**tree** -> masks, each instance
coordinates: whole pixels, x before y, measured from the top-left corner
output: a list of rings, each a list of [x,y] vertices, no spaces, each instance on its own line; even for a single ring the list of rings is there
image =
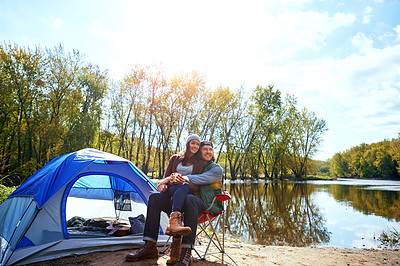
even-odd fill
[[[296,126],[293,137],[289,143],[289,154],[290,166],[292,170],[295,177],[299,178],[306,175],[307,171],[308,163],[307,165],[308,160],[317,150],[317,148],[322,140],[322,135],[325,130],[326,132],[326,121],[317,118],[314,112],[311,112],[304,108],[303,108],[301,112],[295,114],[293,118],[293,122]]]
[[[84,148],[93,146],[95,138],[100,127],[100,120],[102,113],[102,101],[107,89],[108,84],[107,73],[100,70],[101,69],[97,66],[90,64],[80,69],[76,79],[76,93],[74,96],[74,103],[75,108],[69,108],[67,113],[69,129],[64,140],[62,152],[64,153],[77,150]]]
[[[274,85],[269,85],[264,88],[260,86],[256,87],[251,98],[250,114],[251,118],[255,120],[255,138],[252,144],[251,151],[252,149],[253,156],[249,156],[249,164],[252,170],[252,176],[258,177],[259,168],[262,168],[266,178],[270,177],[270,163],[273,162],[272,156],[273,152],[274,144],[273,140],[279,132],[280,118],[283,116],[281,94],[280,90],[274,90]]]
[[[204,90],[204,77],[196,72],[192,72],[190,73],[176,75],[168,82],[168,86],[160,94],[156,99],[156,103],[155,107],[156,111],[155,120],[160,133],[159,140],[159,146],[162,152],[159,152],[159,175],[162,176],[168,158],[171,154],[174,137],[176,140],[176,150],[180,150],[180,141],[182,133],[186,128],[188,132],[193,132],[193,125],[196,125],[197,121],[197,108],[200,102],[202,94]]]
[[[389,144],[388,152],[397,166],[396,167],[398,175],[400,175],[400,132],[397,139],[395,139],[391,140]]]
[[[266,165],[265,176],[268,176],[268,171],[270,174],[270,178],[278,178],[278,176],[281,178],[287,177],[289,170],[288,159],[287,161],[289,143],[296,129],[296,125],[292,119],[295,115],[297,111],[297,106],[296,108],[297,100],[293,96],[287,95],[285,99],[284,104],[276,113],[276,119],[278,123],[277,125],[276,132],[273,136],[272,141],[273,148],[270,154],[269,166],[269,170],[268,169],[268,165]]]
[[[98,67],[90,64],[82,66],[82,59],[78,51],[67,53],[61,45],[53,48],[42,50],[39,46],[34,49],[21,48],[16,45],[2,44],[0,48],[0,88],[2,96],[0,102],[0,152],[0,175],[8,175],[16,185],[21,180],[15,176],[19,175],[25,178],[37,170],[51,159],[64,153],[94,145],[95,137],[100,126],[101,104],[107,85],[106,73],[101,71]],[[0,176],[0,181],[5,178]]]
[[[0,56],[1,98],[0,102],[1,118],[1,141],[2,145],[1,162],[1,167],[2,173],[18,168],[23,172],[22,167],[26,166],[33,163],[35,168],[35,163],[31,161],[34,156],[34,136],[37,129],[37,119],[41,97],[43,69],[44,62],[42,51],[38,48],[32,50],[28,48],[21,48],[16,45],[6,44],[5,43],[0,46]]]
[[[75,104],[79,97],[80,91],[75,85],[75,81],[77,80],[82,61],[82,57],[78,51],[74,51],[71,53],[65,51],[62,45],[50,49],[46,49],[46,57],[47,61],[45,86],[46,102],[42,103],[48,111],[48,117],[45,117],[47,125],[41,133],[42,144],[40,158],[41,163],[46,162],[60,154],[64,150],[63,145],[66,140],[69,131],[70,119],[69,115],[79,113],[79,107]]]
[[[144,138],[143,133],[146,126],[146,119],[145,114],[147,111],[147,107],[145,103],[146,79],[146,73],[147,67],[140,67],[136,65],[113,90],[111,108],[114,120],[114,125],[119,135],[118,156],[125,150],[125,156],[131,160],[135,160],[135,164],[139,162],[140,145]],[[138,156],[134,156],[134,150],[137,155]],[[128,136],[130,140],[128,143]]]
[[[396,168],[398,167],[397,163],[390,155],[385,148],[385,146],[386,146],[386,149],[388,145],[386,145],[377,151],[376,158],[375,162],[373,163],[376,168],[377,168],[378,176],[388,179],[393,178],[397,178],[400,176],[399,175]]]
[[[391,140],[385,140],[377,143],[369,144],[363,143],[344,152],[335,154],[331,161],[331,173],[334,175],[350,177],[373,178],[381,178],[396,179],[400,177],[399,167],[396,158],[398,158],[399,150],[398,140],[395,139]]]
[[[185,133],[196,133],[214,142],[220,159],[224,158],[225,170],[230,172],[232,179],[248,177],[248,173],[256,178],[263,174],[267,178],[285,177],[292,171],[297,176],[306,175],[309,159],[317,148],[325,127],[324,121],[305,109],[300,112],[296,108],[296,100],[288,95],[283,102],[279,91],[272,85],[255,87],[249,99],[242,88],[237,91],[221,86],[215,89],[206,88],[205,77],[197,72],[182,73],[167,79],[160,65],[136,66],[120,81],[110,82],[105,71],[93,64],[85,62],[79,51],[66,52],[61,44],[52,48],[40,49],[21,48],[3,43],[0,47],[0,173],[0,181],[7,175],[19,175],[26,177],[53,158],[62,154],[87,147],[93,147],[122,156],[132,161],[146,173],[152,171],[162,175],[169,155],[183,149],[182,142]],[[375,167],[383,175],[389,175],[392,166],[389,162],[398,162],[398,142],[391,142],[386,154],[377,149]],[[363,157],[361,153],[357,161],[348,163],[353,172],[361,169]]]
[[[336,153],[332,158],[330,161],[330,171],[333,176],[342,177],[348,177],[348,162],[343,158],[343,154],[341,153]]]

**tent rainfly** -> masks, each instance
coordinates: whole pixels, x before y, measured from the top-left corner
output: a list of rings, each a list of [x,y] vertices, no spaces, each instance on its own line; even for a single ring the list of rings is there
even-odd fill
[[[141,233],[118,237],[111,236],[103,232],[71,230],[69,221],[77,218],[87,221],[104,221],[108,219],[120,221],[146,214],[147,204],[150,193],[156,190],[155,184],[134,165],[130,161],[115,155],[94,149],[84,149],[79,151],[60,156],[52,160],[28,179],[11,194],[5,201],[0,204],[0,265],[23,265],[72,255],[76,255],[99,251],[109,251],[138,248],[143,244]],[[168,222],[168,216],[163,212],[161,219],[159,245],[164,244],[167,238],[163,233]]]

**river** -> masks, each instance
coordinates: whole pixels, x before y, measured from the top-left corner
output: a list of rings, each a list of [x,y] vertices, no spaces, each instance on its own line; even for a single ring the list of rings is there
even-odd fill
[[[311,246],[331,246],[353,248],[380,248],[382,243],[378,240],[382,231],[388,232],[394,229],[400,232],[400,181],[339,179],[335,181],[279,182],[226,182],[226,189],[232,195],[232,199],[228,201],[226,208],[226,232],[231,238],[248,243],[270,245]]]

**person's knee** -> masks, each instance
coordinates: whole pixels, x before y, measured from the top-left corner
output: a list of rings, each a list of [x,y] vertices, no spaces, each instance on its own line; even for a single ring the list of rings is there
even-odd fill
[[[196,201],[196,199],[198,199],[195,195],[191,194],[188,194],[186,197],[185,202],[192,203]]]
[[[185,191],[189,192],[189,183],[183,183],[182,186]]]
[[[179,186],[179,190],[189,190],[189,184],[187,183],[182,183],[176,186]]]
[[[163,195],[160,193],[153,193],[151,194],[150,194],[149,198],[148,205],[158,204],[159,202],[163,200]]]
[[[197,207],[197,200],[199,200],[199,198],[191,194],[188,194],[185,199],[184,208],[185,210],[185,208],[189,210],[191,210],[196,207]]]

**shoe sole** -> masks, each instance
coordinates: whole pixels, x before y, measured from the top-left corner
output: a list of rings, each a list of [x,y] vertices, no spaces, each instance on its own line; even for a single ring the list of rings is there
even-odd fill
[[[156,255],[150,255],[143,257],[142,257],[138,259],[131,259],[126,257],[125,260],[125,261],[130,262],[134,262],[146,259],[153,259],[158,258],[158,254]]]
[[[170,265],[175,265],[176,264],[178,260],[177,260],[173,262],[169,262],[168,264],[168,262],[165,264]]]
[[[157,256],[151,256],[143,257],[139,259],[131,259],[125,258],[125,261],[132,262],[143,260],[148,259],[156,259],[158,258],[158,254]]]
[[[189,235],[192,231],[190,230],[174,231],[170,230],[166,230],[165,234],[171,236],[176,236],[174,235],[183,236]]]

